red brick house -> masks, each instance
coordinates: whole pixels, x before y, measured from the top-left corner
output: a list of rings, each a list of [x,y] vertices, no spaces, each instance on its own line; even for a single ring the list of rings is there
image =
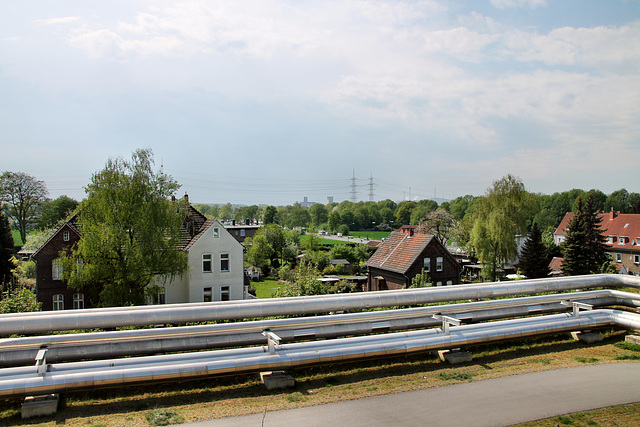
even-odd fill
[[[367,262],[368,272],[367,290],[373,291],[378,290],[391,290],[407,288],[411,286],[413,278],[425,270],[434,286],[451,285],[459,284],[460,280],[461,266],[442,244],[433,235],[413,233],[411,229],[410,230],[397,231],[390,234]]]
[[[622,214],[618,212],[611,211],[606,213],[601,211],[598,215],[601,220],[600,227],[603,235],[607,238],[606,244],[608,253],[617,264],[620,274],[627,274],[640,275],[640,214]],[[559,245],[565,240],[567,227],[574,214],[573,212],[568,212],[563,219],[554,233],[554,242]]]
[[[41,309],[45,311],[54,310],[63,310],[89,308],[93,307],[86,290],[80,291],[69,289],[62,279],[62,267],[58,260],[59,254],[63,249],[70,248],[80,240],[80,233],[77,227],[77,217],[75,214],[71,219],[63,224],[32,256],[36,263],[36,290],[38,302],[42,303]]]

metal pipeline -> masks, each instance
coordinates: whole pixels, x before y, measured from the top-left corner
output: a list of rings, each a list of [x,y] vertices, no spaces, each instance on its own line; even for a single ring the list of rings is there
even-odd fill
[[[152,325],[229,320],[326,313],[338,311],[351,311],[383,307],[414,306],[440,302],[503,297],[517,295],[559,292],[598,287],[631,287],[640,288],[640,277],[624,275],[588,275],[556,278],[533,279],[510,282],[501,282],[401,290],[286,298],[149,306],[10,314],[0,315],[0,335],[31,334],[53,331]]]
[[[47,348],[47,360],[51,362],[108,358],[239,346],[262,345],[267,341],[262,332],[266,329],[276,332],[284,343],[302,339],[330,338],[431,327],[440,324],[431,317],[435,314],[453,314],[463,322],[476,322],[504,318],[567,311],[561,301],[578,301],[598,307],[616,305],[640,308],[640,294],[609,290],[599,290],[586,292],[538,296],[416,308],[287,319],[278,319],[225,324],[74,334],[0,339],[0,366],[14,366],[32,363],[38,351],[43,347]]]
[[[0,370],[0,398],[62,392],[82,389],[112,387],[155,382],[192,379],[210,376],[249,373],[265,370],[281,370],[320,364],[344,362],[368,358],[383,357],[467,346],[539,335],[590,329],[609,326],[640,330],[640,315],[616,310],[596,310],[572,314],[562,314],[501,321],[453,327],[446,333],[441,328],[312,342],[279,345],[272,351],[259,347],[171,355],[49,365],[47,371],[38,374],[35,367],[8,368]]]

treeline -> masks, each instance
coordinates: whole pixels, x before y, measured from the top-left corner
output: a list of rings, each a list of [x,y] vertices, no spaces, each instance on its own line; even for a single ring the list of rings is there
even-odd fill
[[[460,222],[462,226],[471,219],[480,204],[487,196],[464,195],[440,204],[432,200],[408,201],[397,203],[389,199],[377,202],[358,202],[344,201],[339,203],[315,204],[307,208],[298,203],[292,205],[276,207],[272,206],[260,207],[256,205],[237,207],[230,204],[222,205],[195,205],[201,212],[210,217],[241,222],[246,220],[277,224],[290,229],[302,227],[315,230],[325,230],[330,232],[348,234],[349,231],[364,230],[390,231],[404,225],[419,225],[434,211],[441,209],[449,213],[453,219]],[[628,192],[624,187],[607,195],[600,190],[592,189],[588,191],[575,189],[550,195],[540,194],[532,194],[533,206],[527,221],[529,231],[534,222],[544,231],[558,226],[565,214],[576,210],[578,199],[592,195],[596,210],[605,211],[613,210],[623,213],[640,213],[640,193]]]

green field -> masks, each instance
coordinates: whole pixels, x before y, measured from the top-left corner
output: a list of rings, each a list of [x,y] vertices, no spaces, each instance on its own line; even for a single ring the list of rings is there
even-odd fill
[[[271,298],[277,289],[281,289],[284,287],[284,283],[279,283],[278,280],[270,279],[266,279],[260,282],[251,282],[251,284],[256,290],[256,296],[259,298]]]
[[[23,243],[20,236],[20,232],[17,230],[12,230],[12,236],[14,241],[14,245],[17,246],[22,246],[23,244]]]
[[[368,238],[371,240],[383,240],[381,239],[386,238],[389,236],[390,232],[378,231],[350,231],[348,235],[359,238]]]

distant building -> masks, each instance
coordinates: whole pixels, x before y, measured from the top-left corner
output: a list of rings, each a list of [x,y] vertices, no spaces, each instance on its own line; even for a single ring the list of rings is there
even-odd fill
[[[371,291],[380,290],[390,290],[407,288],[411,286],[413,278],[424,270],[428,275],[434,286],[451,285],[459,284],[460,280],[461,266],[434,235],[412,233],[410,228],[403,227],[404,232],[392,232],[378,248],[365,265],[368,269],[368,277],[367,290]]]

